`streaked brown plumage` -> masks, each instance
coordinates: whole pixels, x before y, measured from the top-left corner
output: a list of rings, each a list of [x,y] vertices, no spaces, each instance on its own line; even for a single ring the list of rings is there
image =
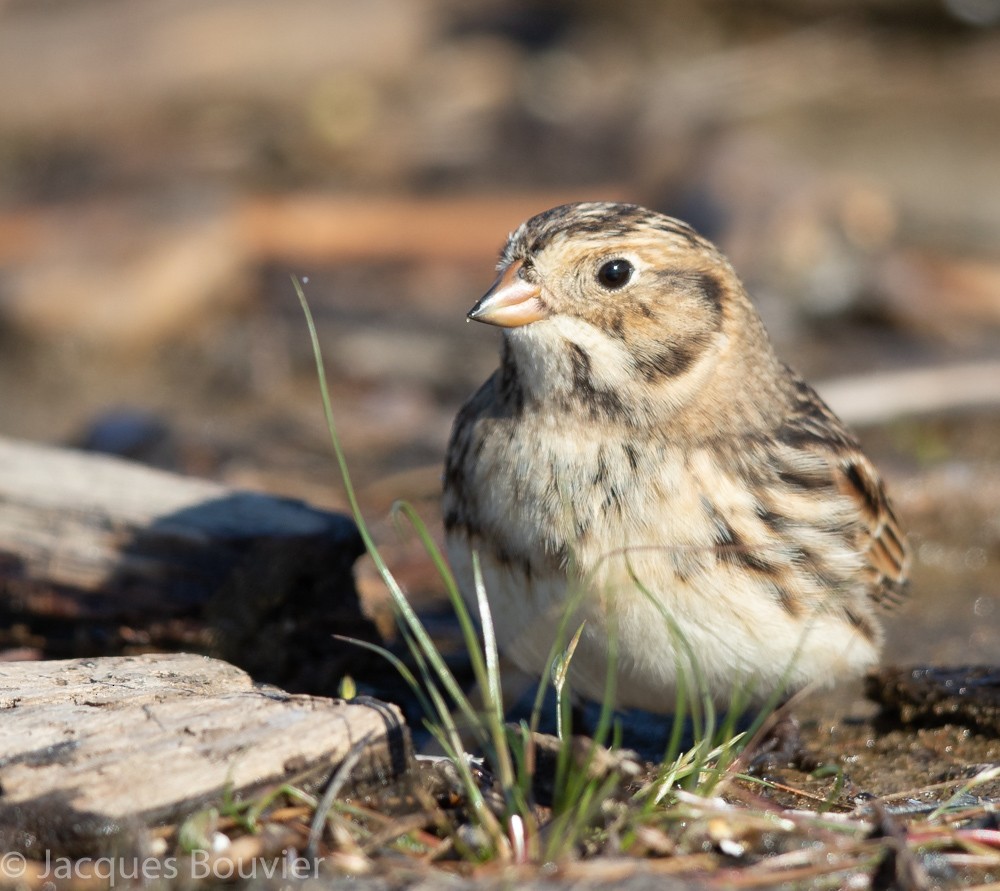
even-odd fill
[[[474,599],[470,551],[478,551],[500,647],[523,670],[542,672],[561,621],[572,603],[571,631],[585,623],[570,671],[576,693],[599,699],[604,691],[609,650],[617,655],[617,705],[669,713],[680,673],[690,673],[683,646],[690,646],[703,682],[721,700],[748,686],[758,695],[859,672],[875,661],[883,638],[878,614],[900,597],[907,570],[907,550],[877,472],[850,433],[803,380],[775,357],[762,324],[734,271],[718,250],[684,223],[633,205],[594,203],[560,206],[527,221],[511,235],[500,261],[501,276],[469,316],[505,328],[500,367],[459,412],[448,448],[443,507],[449,556],[465,596]]]

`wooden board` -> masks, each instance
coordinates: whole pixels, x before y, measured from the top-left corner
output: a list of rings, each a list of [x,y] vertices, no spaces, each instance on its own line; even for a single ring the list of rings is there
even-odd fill
[[[283,543],[288,551],[318,537],[352,550],[350,561],[360,552],[360,542],[349,518],[312,508],[302,502],[259,493],[234,490],[219,484],[156,470],[119,458],[0,438],[0,557],[12,598],[24,609],[83,619],[98,619],[130,613],[170,615],[192,605],[201,605],[226,583],[235,565],[269,542]]]
[[[0,664],[0,849],[43,847],[79,853],[98,843],[106,849],[110,838],[130,827],[180,819],[202,805],[221,803],[225,793],[243,799],[266,786],[294,780],[311,789],[326,781],[356,746],[362,753],[351,774],[353,786],[400,777],[412,760],[407,730],[396,707],[372,700],[357,703],[286,693],[275,688],[256,686],[247,674],[222,661],[187,654],[149,655],[130,657]]]
[[[334,640],[334,634],[378,641],[378,632],[361,610],[351,570],[362,547],[355,525],[348,517],[315,508],[301,501],[253,492],[157,470],[114,457],[0,438],[0,649],[21,657],[66,658],[158,650],[207,652],[239,665],[255,677],[297,691],[332,694],[344,673],[361,674],[376,658]]]

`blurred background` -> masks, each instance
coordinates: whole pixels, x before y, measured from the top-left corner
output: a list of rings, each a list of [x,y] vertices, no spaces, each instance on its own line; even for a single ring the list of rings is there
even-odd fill
[[[320,329],[340,429],[366,512],[413,599],[431,610],[441,589],[418,547],[397,535],[387,514],[394,498],[410,498],[435,525],[441,464],[454,411],[495,366],[498,334],[463,317],[494,277],[494,261],[507,233],[524,218],[559,202],[592,199],[633,200],[686,219],[722,246],[752,291],[780,352],[850,419],[885,476],[915,548],[913,605],[893,626],[887,658],[909,662],[995,661],[1000,636],[1000,0],[623,0],[611,3],[459,0],[0,0],[0,435],[119,453],[161,467],[343,508],[345,501],[327,440],[308,337],[289,275],[301,275]],[[358,573],[363,608],[384,632],[392,633],[386,597],[366,562]]]

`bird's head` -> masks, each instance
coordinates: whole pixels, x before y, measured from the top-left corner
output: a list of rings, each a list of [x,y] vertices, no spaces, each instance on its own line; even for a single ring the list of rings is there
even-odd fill
[[[714,374],[736,339],[750,335],[758,339],[759,320],[734,272],[719,250],[683,222],[635,205],[607,203],[582,203],[560,206],[527,220],[511,235],[500,259],[498,279],[467,315],[470,319],[504,327],[511,361],[519,365],[527,389],[543,399],[546,391],[565,389],[568,384],[616,391],[630,404],[647,403],[653,390],[669,405],[677,406],[690,400]]]

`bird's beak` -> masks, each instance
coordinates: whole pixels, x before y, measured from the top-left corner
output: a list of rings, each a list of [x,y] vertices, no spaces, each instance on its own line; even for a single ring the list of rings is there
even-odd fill
[[[468,319],[508,328],[523,326],[548,317],[548,312],[539,298],[541,290],[540,285],[529,282],[518,275],[522,263],[512,263],[501,274],[486,293],[467,314]]]

